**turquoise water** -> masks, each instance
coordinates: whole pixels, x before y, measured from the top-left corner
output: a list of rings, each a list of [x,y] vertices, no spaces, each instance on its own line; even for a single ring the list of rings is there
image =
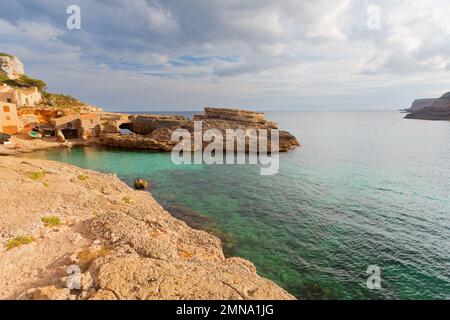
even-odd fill
[[[91,147],[36,152],[27,156],[57,160],[104,172],[113,172],[130,185],[137,177],[143,177],[152,182],[150,191],[164,207],[193,226],[213,232],[223,239],[226,254],[247,258],[257,266],[258,273],[273,280],[301,299],[450,299],[450,123],[402,119],[402,115],[395,112],[282,112],[266,114],[269,119],[279,122],[281,127],[296,135],[302,143],[302,147],[281,156],[280,173],[274,176],[260,176],[258,166],[217,165],[175,166],[170,159],[170,154],[95,148]],[[366,285],[368,265],[378,265],[381,269],[381,290],[369,290]]]

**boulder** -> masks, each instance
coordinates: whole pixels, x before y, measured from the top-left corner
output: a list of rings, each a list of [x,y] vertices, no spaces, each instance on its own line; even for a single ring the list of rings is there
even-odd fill
[[[62,143],[66,141],[65,137],[61,130],[58,129],[56,132],[56,135],[57,141]]]
[[[38,288],[33,294],[33,300],[65,300],[69,299],[70,294],[70,290],[67,288],[57,288],[53,286],[50,286],[46,287]]]
[[[143,190],[147,189],[149,183],[147,183],[149,182],[143,179],[137,179],[134,184],[135,189],[138,190]]]

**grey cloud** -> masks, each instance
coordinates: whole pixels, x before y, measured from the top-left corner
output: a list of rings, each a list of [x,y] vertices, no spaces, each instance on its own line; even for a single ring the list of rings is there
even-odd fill
[[[210,55],[221,55],[225,50],[229,54],[235,54],[232,50],[246,48],[237,54],[248,60],[259,59],[275,60],[281,58],[269,55],[260,49],[262,45],[269,46],[315,37],[305,34],[309,26],[312,32],[320,27],[321,13],[327,14],[327,8],[333,8],[324,1],[279,1],[259,0],[237,1],[200,0],[138,1],[122,1],[84,0],[74,1],[82,8],[82,32],[65,30],[66,7],[75,2],[71,0],[53,1],[5,0],[0,18],[15,23],[32,20],[45,21],[61,31],[59,40],[69,45],[79,48],[85,59],[100,61],[133,59],[148,64],[148,56],[141,54],[145,51],[168,56],[169,60],[185,54]],[[238,65],[216,73],[218,75],[251,71],[253,63],[246,66]],[[324,36],[322,30],[317,37]],[[320,10],[324,4],[325,13]]]

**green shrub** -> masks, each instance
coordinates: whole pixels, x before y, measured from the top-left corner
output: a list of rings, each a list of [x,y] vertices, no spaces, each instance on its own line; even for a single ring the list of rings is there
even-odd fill
[[[84,181],[89,179],[89,176],[85,175],[78,175],[78,179],[81,181]]]
[[[56,216],[45,216],[41,218],[41,220],[47,228],[48,227],[55,227],[60,225],[61,223],[60,218]]]
[[[134,201],[131,197],[127,196],[125,196],[125,198],[124,196],[122,200],[125,201],[123,202],[130,205],[134,203]]]
[[[95,219],[99,218],[101,215],[98,211],[93,211],[92,213],[92,217]]]
[[[29,244],[33,242],[33,238],[30,236],[21,236],[16,238],[15,238],[8,241],[6,245],[6,249],[9,250],[24,245]]]
[[[9,80],[10,80],[6,74],[2,74],[4,75],[0,75],[0,84],[4,83]]]
[[[70,108],[83,106],[87,105],[85,103],[69,95],[59,94],[55,93],[51,93],[44,91],[42,95],[43,96],[44,104],[45,104],[52,107],[63,108]]]
[[[37,87],[40,91],[44,91],[46,89],[47,85],[44,81],[38,79],[34,79],[29,77],[23,74],[20,78],[16,79],[8,79],[10,78],[5,79],[3,78],[2,82],[10,86],[15,87],[26,87],[24,88]]]
[[[29,177],[33,180],[36,181],[41,179],[45,176],[45,172],[41,171],[35,171],[37,172],[33,172],[29,173]]]
[[[7,57],[14,58],[12,55],[2,52],[0,52],[0,56],[6,56]]]

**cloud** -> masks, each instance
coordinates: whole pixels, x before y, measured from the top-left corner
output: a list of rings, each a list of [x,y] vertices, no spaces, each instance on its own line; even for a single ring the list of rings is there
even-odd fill
[[[362,73],[373,74],[384,74],[388,73],[401,74],[414,74],[420,72],[432,72],[446,70],[450,62],[450,15],[450,3],[446,1],[424,1],[418,2],[396,1],[381,1],[382,19],[383,23],[377,39],[372,42],[372,55],[366,60],[366,64],[362,66]]]

